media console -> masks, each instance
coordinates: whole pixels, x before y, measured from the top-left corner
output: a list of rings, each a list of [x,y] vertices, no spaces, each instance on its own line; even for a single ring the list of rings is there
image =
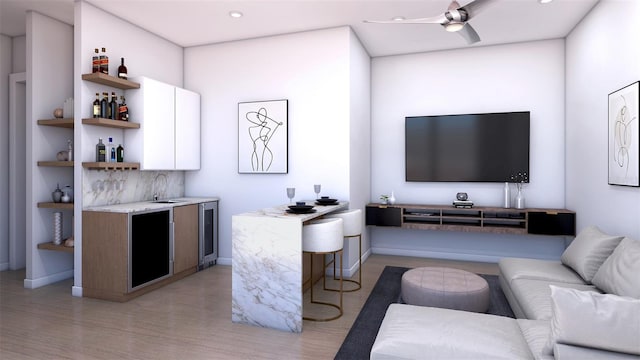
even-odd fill
[[[450,231],[477,232],[526,235],[531,234],[569,236],[575,236],[575,212],[564,209],[541,209],[537,208],[519,209],[492,207],[457,208],[445,205],[425,205],[405,204],[387,205],[371,203],[366,206],[366,225],[400,227],[410,229]]]

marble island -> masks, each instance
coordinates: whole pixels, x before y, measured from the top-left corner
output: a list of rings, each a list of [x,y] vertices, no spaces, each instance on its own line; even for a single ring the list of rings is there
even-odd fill
[[[316,212],[305,214],[289,214],[285,205],[232,216],[232,322],[241,323],[293,332],[302,332],[302,302],[303,298],[302,283],[302,227],[304,223],[332,212],[348,209],[348,202],[340,202],[335,205],[325,206],[315,205]],[[306,203],[312,204],[313,200]]]

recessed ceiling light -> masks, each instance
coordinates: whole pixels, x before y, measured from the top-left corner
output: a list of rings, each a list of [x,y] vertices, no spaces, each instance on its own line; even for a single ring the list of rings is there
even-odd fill
[[[239,11],[230,11],[229,14],[230,17],[235,18],[239,18],[243,16],[243,13]]]
[[[401,21],[405,20],[405,17],[403,16],[395,16],[397,17],[393,17],[392,20],[395,21]]]
[[[541,4],[545,4],[550,3],[554,0],[539,0],[540,5]]]

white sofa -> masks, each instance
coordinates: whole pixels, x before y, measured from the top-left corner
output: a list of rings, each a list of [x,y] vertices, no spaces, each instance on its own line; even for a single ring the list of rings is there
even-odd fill
[[[392,304],[388,309],[371,351],[370,359],[634,359],[640,359],[640,241],[604,234],[596,227],[589,227],[581,232],[564,252],[560,261],[550,261],[514,258],[504,258],[499,263],[500,283],[517,319],[454,310],[398,304]]]

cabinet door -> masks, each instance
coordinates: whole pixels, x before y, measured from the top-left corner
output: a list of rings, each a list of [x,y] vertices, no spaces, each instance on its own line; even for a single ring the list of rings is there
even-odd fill
[[[175,88],[175,170],[196,170],[200,169],[200,147],[201,139],[200,131],[201,127],[200,108],[200,95],[196,93],[180,88]]]
[[[198,204],[174,207],[174,274],[177,274],[185,270],[196,269],[198,262],[198,234],[199,230],[198,223]]]

